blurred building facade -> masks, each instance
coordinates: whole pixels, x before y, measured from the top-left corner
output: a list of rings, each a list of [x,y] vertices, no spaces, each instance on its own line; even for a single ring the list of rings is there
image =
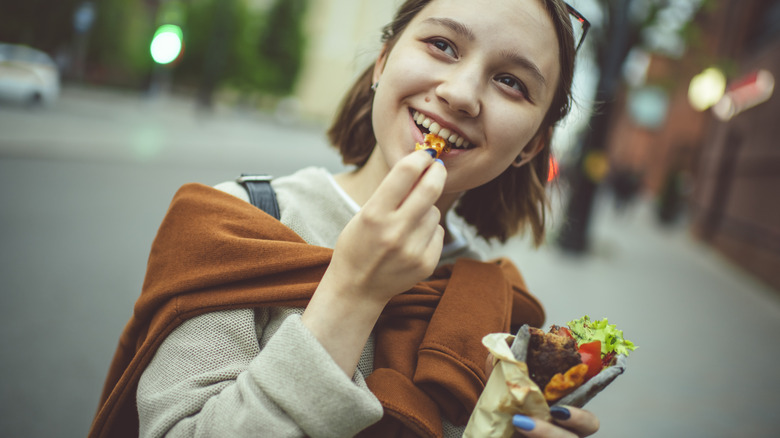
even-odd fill
[[[370,65],[379,53],[382,28],[391,20],[399,0],[366,1],[360,0],[318,0],[309,3],[306,26],[309,32],[302,70],[299,74],[295,95],[300,105],[300,111],[304,117],[325,121],[330,121],[345,92],[364,69]]]
[[[694,226],[699,235],[720,249],[748,270],[760,276],[780,290],[780,169],[780,148],[777,143],[780,136],[780,98],[775,92],[769,101],[747,110],[725,122],[710,118],[699,158],[696,190],[693,202],[695,209]],[[720,8],[708,24],[719,30],[715,47],[719,56],[730,57],[737,61],[737,77],[743,77],[761,69],[767,70],[776,78],[780,78],[780,1],[766,0],[749,2],[730,0],[721,2]]]
[[[775,0],[720,0],[701,13],[696,22],[701,32],[701,42],[680,60],[653,56],[647,72],[647,83],[661,88],[666,94],[663,121],[655,124],[643,123],[631,109],[634,90],[623,94],[625,109],[614,121],[609,147],[611,161],[615,167],[625,168],[643,176],[643,191],[658,200],[661,219],[665,202],[688,206],[693,233],[704,241],[712,245],[745,269],[780,290],[780,182],[780,118],[780,99],[775,92],[768,100],[729,118],[715,117],[713,111],[696,112],[687,100],[690,80],[705,67],[717,64],[725,65],[730,84],[741,82],[762,70],[768,71],[775,78],[780,77],[780,2]]]

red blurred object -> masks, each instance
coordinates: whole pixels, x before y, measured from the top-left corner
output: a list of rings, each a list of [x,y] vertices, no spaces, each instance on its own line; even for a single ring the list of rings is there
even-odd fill
[[[767,70],[762,70],[764,69],[751,72],[729,85],[723,98],[713,107],[713,111],[717,117],[724,121],[732,118],[742,112],[769,100],[772,96],[774,90],[775,82],[774,76]]]
[[[559,172],[559,165],[557,161],[554,157],[550,156],[549,168],[548,177],[547,181],[550,182],[554,180],[558,176]]]

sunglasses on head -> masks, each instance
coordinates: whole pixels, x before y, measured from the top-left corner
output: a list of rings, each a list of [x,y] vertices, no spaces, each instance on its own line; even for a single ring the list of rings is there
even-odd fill
[[[575,51],[578,51],[581,46],[590,27],[590,22],[579,12],[566,2],[566,6],[569,13],[579,24],[579,29],[573,22],[573,28],[575,43]]]

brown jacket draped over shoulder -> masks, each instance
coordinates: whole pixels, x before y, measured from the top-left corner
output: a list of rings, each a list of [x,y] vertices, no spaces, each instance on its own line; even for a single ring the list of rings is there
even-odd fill
[[[219,310],[268,306],[305,307],[329,263],[333,250],[307,244],[294,232],[256,207],[233,196],[201,184],[187,184],[177,192],[153,242],[142,292],[135,306],[133,315],[123,330],[105,384],[89,437],[138,437],[138,418],[135,395],[139,378],[165,337],[184,321],[198,315]],[[454,264],[439,268],[430,279],[391,300],[377,323],[374,371],[365,381],[385,408],[384,418],[364,433],[373,437],[442,437],[441,415],[456,424],[465,424],[486,382],[485,365],[487,353],[480,340],[487,333],[510,331],[525,323],[538,327],[543,323],[544,313],[538,301],[527,292],[523,279],[510,261],[500,260],[488,263],[462,259]]]

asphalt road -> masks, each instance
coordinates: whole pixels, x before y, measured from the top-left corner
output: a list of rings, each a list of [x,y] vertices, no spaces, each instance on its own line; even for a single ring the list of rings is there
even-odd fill
[[[224,107],[211,114],[199,113],[188,99],[150,99],[114,91],[68,88],[53,108],[0,107],[0,352],[0,437],[85,437],[117,338],[140,291],[149,247],[174,191],[187,181],[215,184],[245,171],[262,171],[282,176],[304,165],[320,165],[336,171],[342,168],[319,127]],[[776,335],[780,330],[780,294],[751,277],[690,236],[683,224],[664,229],[655,222],[651,203],[643,202],[624,215],[616,215],[603,196],[594,216],[592,253],[585,257],[571,257],[548,245],[534,252],[523,239],[513,239],[504,249],[488,248],[494,254],[506,254],[518,263],[532,291],[546,304],[549,323],[559,323],[587,314],[595,318],[608,316],[640,347],[630,358],[628,371],[589,405],[603,421],[600,437],[774,437],[780,427],[775,411],[780,379],[775,371],[780,358]]]

